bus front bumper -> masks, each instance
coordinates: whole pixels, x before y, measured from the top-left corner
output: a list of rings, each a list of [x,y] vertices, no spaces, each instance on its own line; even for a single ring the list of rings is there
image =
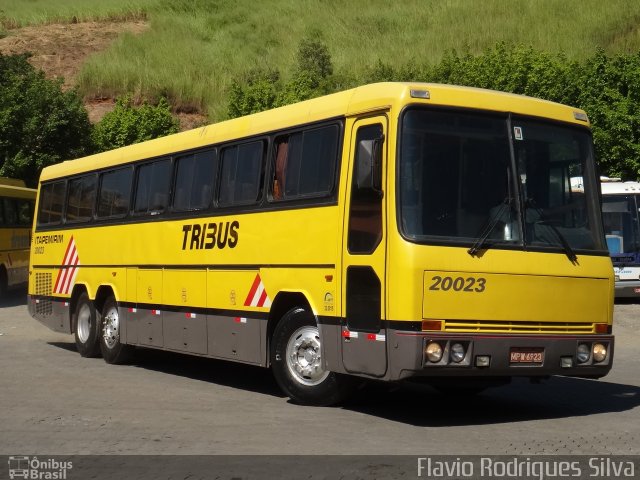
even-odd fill
[[[418,376],[450,377],[463,376],[542,377],[556,375],[590,378],[599,378],[607,374],[612,367],[614,347],[614,335],[526,335],[476,334],[447,334],[443,333],[391,331],[389,337],[391,341],[389,352],[389,379],[400,379]]]
[[[640,280],[621,280],[615,282],[615,297],[620,298],[635,298],[640,297]]]

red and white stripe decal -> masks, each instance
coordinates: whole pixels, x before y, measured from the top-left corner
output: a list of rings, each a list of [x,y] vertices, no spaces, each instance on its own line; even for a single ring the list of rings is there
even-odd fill
[[[255,278],[249,293],[245,301],[244,306],[259,307],[271,307],[272,302],[267,293],[264,286],[259,274],[257,274]]]
[[[386,341],[386,336],[383,334],[366,334],[366,339],[373,341]],[[342,330],[342,338],[349,339],[358,338],[358,332],[346,330]]]
[[[346,339],[358,338],[358,332],[346,330],[343,330],[342,332],[342,336]]]
[[[79,257],[74,238],[72,236],[66,250],[62,263],[62,267],[59,271],[54,288],[54,293],[61,294],[68,294],[75,281],[78,271],[78,267],[80,264]]]
[[[151,310],[151,313],[154,315],[160,315],[161,313],[161,311],[159,310]]]
[[[130,308],[127,310],[131,313],[137,313],[137,308]]]
[[[386,338],[384,334],[367,334],[367,340],[380,341],[386,341]]]
[[[237,323],[247,323],[247,318],[243,317],[235,317],[234,321]]]
[[[194,313],[185,313],[185,317],[188,319],[192,319],[196,318],[196,314]]]

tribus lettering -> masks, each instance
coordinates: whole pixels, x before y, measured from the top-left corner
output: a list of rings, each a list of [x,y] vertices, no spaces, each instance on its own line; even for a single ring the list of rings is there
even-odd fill
[[[238,244],[238,237],[239,221],[233,221],[227,222],[182,225],[183,235],[182,250],[188,249],[192,250],[197,249],[211,249],[215,248],[222,249],[226,247],[233,248]]]

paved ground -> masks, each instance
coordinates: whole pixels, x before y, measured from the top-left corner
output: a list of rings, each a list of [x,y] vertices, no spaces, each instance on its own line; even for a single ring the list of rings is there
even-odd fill
[[[640,304],[616,304],[616,358],[613,373],[599,381],[555,378],[539,386],[522,381],[490,391],[475,398],[456,401],[444,397],[425,387],[390,388],[385,385],[371,385],[362,390],[348,405],[336,408],[316,408],[294,405],[281,395],[268,370],[218,361],[139,349],[134,365],[110,366],[101,359],[83,359],[76,353],[72,337],[54,333],[29,317],[21,294],[0,305],[0,455],[145,454],[351,454],[455,455],[578,454],[640,454]]]

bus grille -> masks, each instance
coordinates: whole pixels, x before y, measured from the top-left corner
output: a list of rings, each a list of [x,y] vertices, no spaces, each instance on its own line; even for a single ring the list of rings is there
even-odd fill
[[[52,292],[52,273],[35,273],[35,295],[40,296],[50,296]]]
[[[461,333],[526,333],[569,334],[586,334],[595,333],[595,325],[591,323],[561,322],[508,321],[500,321],[446,320],[443,331]]]
[[[35,296],[50,296],[52,292],[52,274],[48,273],[35,273]],[[35,313],[42,316],[52,315],[53,309],[52,301],[49,299],[38,299],[35,305]]]

